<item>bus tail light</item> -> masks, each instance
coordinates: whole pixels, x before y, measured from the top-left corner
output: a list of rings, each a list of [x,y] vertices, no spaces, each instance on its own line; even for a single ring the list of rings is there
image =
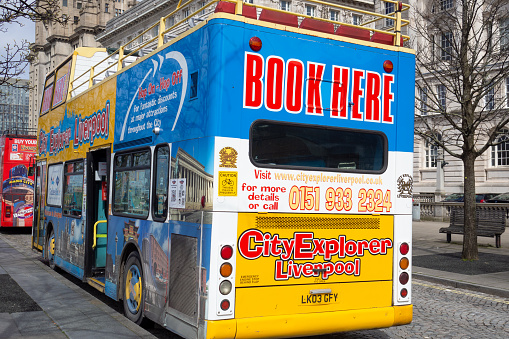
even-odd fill
[[[230,281],[226,280],[225,280],[221,282],[219,287],[220,293],[224,295],[228,295],[231,291],[232,289],[232,285]]]
[[[409,244],[407,243],[402,243],[400,246],[400,253],[403,255],[407,255],[409,251]]]
[[[232,274],[233,268],[231,264],[229,263],[223,263],[220,268],[220,273],[222,277],[228,277]]]
[[[233,255],[233,249],[231,246],[227,245],[221,248],[221,258],[224,260],[229,260]]]
[[[218,281],[219,285],[218,288],[220,293],[217,302],[217,316],[233,316],[235,293],[231,293],[234,291],[235,275],[234,271],[235,263],[234,245],[229,244],[227,245],[221,245],[219,249],[218,271],[219,271]]]
[[[220,306],[223,311],[227,311],[228,310],[230,306],[230,302],[226,299],[225,299],[221,301]]]
[[[403,288],[400,292],[400,294],[402,298],[406,298],[408,295],[408,290],[405,288]]]
[[[10,205],[6,205],[5,212],[5,217],[7,218],[11,218],[12,211],[12,207]]]
[[[402,272],[399,277],[399,280],[402,285],[406,285],[408,283],[409,279],[409,274],[406,272]]]

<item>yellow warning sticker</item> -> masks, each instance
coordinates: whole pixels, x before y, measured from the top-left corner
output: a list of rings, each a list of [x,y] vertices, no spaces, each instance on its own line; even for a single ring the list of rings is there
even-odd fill
[[[219,188],[218,195],[221,196],[237,196],[237,190],[238,172],[221,172],[220,170],[219,175]]]

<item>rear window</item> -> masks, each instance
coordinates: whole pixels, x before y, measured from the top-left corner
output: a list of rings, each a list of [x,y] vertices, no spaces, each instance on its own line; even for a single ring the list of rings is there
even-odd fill
[[[253,123],[250,133],[250,153],[251,161],[257,166],[263,167],[284,168],[290,169],[295,168],[347,172],[380,173],[385,171],[387,162],[387,139],[383,133],[376,131],[366,131],[301,124],[293,124],[261,120]]]

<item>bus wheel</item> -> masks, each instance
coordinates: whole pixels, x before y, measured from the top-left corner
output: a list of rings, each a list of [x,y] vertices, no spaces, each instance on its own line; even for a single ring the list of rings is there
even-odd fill
[[[144,298],[144,291],[141,261],[137,252],[133,252],[129,255],[124,267],[123,280],[125,284],[124,289],[123,307],[125,316],[136,324],[141,324],[143,318]]]
[[[55,252],[55,238],[54,233],[55,232],[51,231],[46,244],[46,251],[49,264],[50,268],[54,270],[56,269],[55,260],[54,262]]]

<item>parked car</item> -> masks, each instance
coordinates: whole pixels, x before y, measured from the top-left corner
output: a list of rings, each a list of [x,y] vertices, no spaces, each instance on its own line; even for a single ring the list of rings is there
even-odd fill
[[[507,192],[495,196],[488,200],[487,201],[487,202],[492,203],[509,203],[509,192]]]
[[[444,202],[463,202],[464,200],[464,194],[462,193],[454,193],[445,197]],[[488,194],[476,194],[476,202],[479,203],[490,202],[487,200],[495,198],[498,195],[490,193],[486,193]],[[509,199],[509,196],[506,198]]]

